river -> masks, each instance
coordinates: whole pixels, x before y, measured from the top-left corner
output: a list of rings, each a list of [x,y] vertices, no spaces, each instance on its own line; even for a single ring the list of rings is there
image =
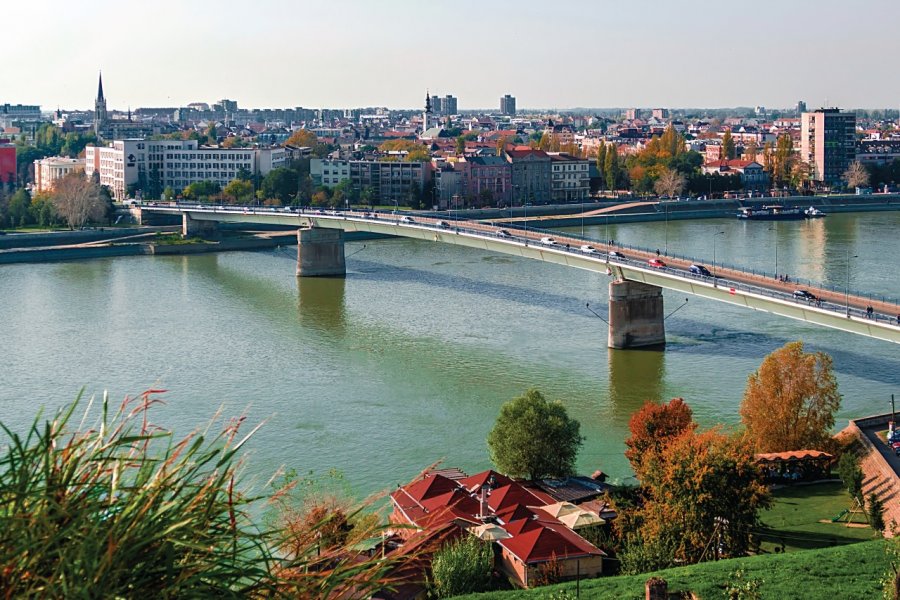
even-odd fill
[[[746,380],[768,353],[789,341],[802,339],[808,350],[823,350],[833,357],[843,401],[837,428],[849,417],[888,411],[891,393],[900,393],[900,353],[895,345],[693,297],[666,321],[668,346],[665,352],[607,350],[605,324],[585,308],[586,303],[606,317],[607,276],[470,249],[410,240],[383,240],[347,243],[347,279],[295,279],[294,249],[168,257],[136,257],[0,267],[0,315],[5,353],[0,364],[0,421],[23,432],[41,406],[49,410],[74,398],[82,386],[88,395],[108,391],[115,400],[155,386],[168,390],[156,420],[182,435],[206,423],[220,406],[226,416],[245,414],[250,423],[266,421],[249,445],[248,475],[261,483],[282,464],[301,473],[338,469],[359,495],[405,482],[434,460],[472,472],[491,466],[485,440],[502,403],[533,386],[563,403],[580,422],[586,441],[577,464],[585,474],[601,468],[620,481],[631,476],[623,451],[629,417],[646,398],[685,397],[702,425],[735,425]],[[777,251],[778,272],[825,282],[841,290],[849,287],[900,298],[895,262],[900,253],[900,212],[836,215],[810,222],[738,222],[735,218],[586,227],[589,236],[711,259],[715,245],[716,260],[774,272]],[[682,295],[666,291],[667,314],[686,302]]]

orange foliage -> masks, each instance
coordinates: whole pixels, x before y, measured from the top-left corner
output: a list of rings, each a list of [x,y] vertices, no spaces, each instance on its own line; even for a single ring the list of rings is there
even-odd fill
[[[649,400],[630,418],[629,425],[631,436],[625,441],[627,448],[625,454],[638,478],[643,481],[645,466],[650,458],[661,453],[670,442],[687,430],[693,430],[696,426],[692,421],[692,411],[682,398],[674,398],[669,403],[658,404]]]

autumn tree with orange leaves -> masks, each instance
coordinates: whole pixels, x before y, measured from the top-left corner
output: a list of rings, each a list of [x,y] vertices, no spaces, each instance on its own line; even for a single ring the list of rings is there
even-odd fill
[[[693,430],[697,426],[692,420],[692,411],[682,398],[674,398],[668,403],[656,403],[648,400],[638,411],[633,414],[629,422],[631,436],[625,441],[627,448],[625,455],[629,460],[638,479],[644,480],[644,466],[650,458],[659,455],[670,442],[687,430]]]
[[[740,410],[741,417],[748,437],[755,446],[757,452],[776,452],[809,449],[830,450],[833,446],[831,430],[835,422],[835,412],[840,408],[841,398],[832,368],[832,358],[823,352],[804,353],[802,341],[789,343],[768,355],[763,361],[759,369],[749,377]]]

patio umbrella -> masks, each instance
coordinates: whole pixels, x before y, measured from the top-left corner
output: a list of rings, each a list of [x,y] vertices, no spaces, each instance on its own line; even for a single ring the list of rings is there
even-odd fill
[[[542,510],[550,514],[554,517],[559,519],[564,516],[577,513],[581,510],[579,507],[569,502],[564,501],[539,507]]]
[[[585,510],[580,510],[577,512],[568,514],[558,518],[572,530],[597,524],[604,524],[607,522],[598,515],[592,512]]]
[[[494,541],[514,537],[501,527],[492,523],[485,523],[485,524],[473,527],[469,529],[469,532],[483,540]]]

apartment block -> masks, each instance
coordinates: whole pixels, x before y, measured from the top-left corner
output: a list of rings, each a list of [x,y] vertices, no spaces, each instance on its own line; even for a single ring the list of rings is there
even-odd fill
[[[841,112],[838,108],[823,108],[812,112],[804,112],[801,116],[801,159],[809,165],[811,180],[828,185],[840,184],[845,172],[856,157],[856,117],[854,113]]]
[[[34,173],[35,191],[39,193],[52,191],[56,181],[73,172],[80,172],[85,170],[85,161],[77,158],[57,157],[48,157],[34,161]]]
[[[551,160],[551,197],[554,202],[563,202],[582,201],[588,198],[590,193],[590,160],[576,157],[566,153],[549,153]]]

